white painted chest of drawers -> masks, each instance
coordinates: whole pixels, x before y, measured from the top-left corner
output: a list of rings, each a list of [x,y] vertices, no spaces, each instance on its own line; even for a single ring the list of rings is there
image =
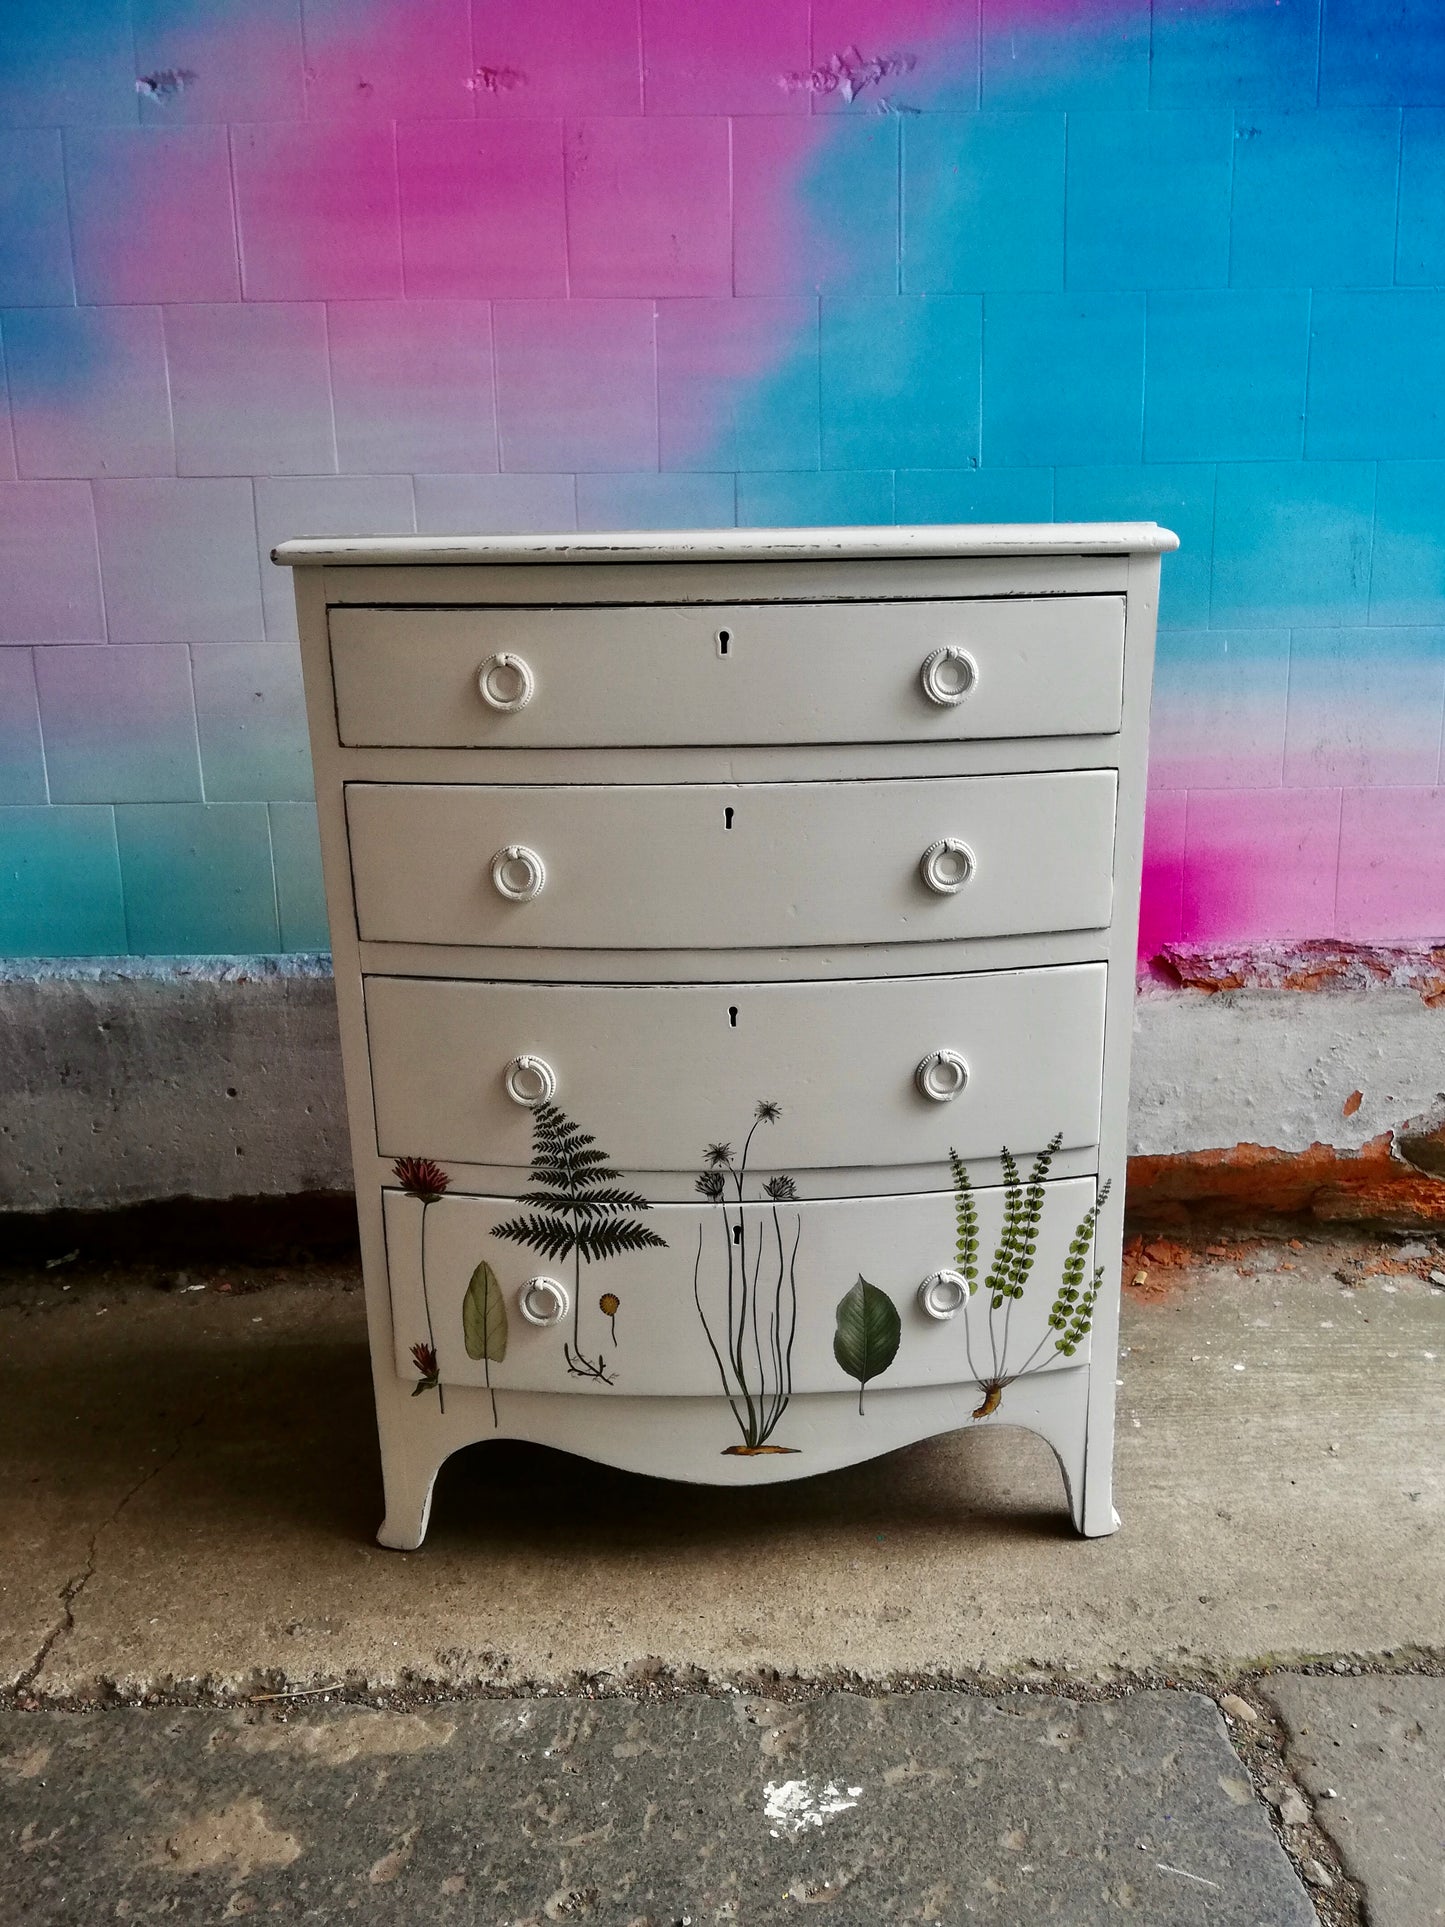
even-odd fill
[[[1053,1446],[1080,1531],[1110,1532],[1118,1262],[1148,705],[1160,558],[1175,538],[1141,524],[492,539],[294,541],[276,551],[296,585],[340,1015],[386,1496],[383,1544],[419,1545],[439,1464],[459,1446],[500,1436],[537,1440],[620,1466],[699,1482],[750,1484],[820,1472],[956,1427],[1022,1424]]]

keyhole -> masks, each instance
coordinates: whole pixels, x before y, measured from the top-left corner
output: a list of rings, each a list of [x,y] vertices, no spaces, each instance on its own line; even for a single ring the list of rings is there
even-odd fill
[[[734,808],[730,806],[725,807],[725,830],[731,830],[733,826]]]
[[[730,1027],[736,1028],[737,1024],[738,1011],[738,1007],[733,1006],[729,1008],[729,1017]]]
[[[729,646],[731,638],[730,631],[723,629],[718,631],[717,636],[718,648],[720,656],[727,656],[729,652]]]
[[[742,1242],[742,1226],[738,1224],[733,1226],[732,1231],[732,1237],[735,1245],[740,1246]]]

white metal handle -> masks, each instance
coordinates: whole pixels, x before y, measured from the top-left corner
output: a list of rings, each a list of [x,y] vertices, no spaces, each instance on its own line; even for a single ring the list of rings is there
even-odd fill
[[[546,868],[541,856],[526,846],[510,845],[498,851],[492,859],[490,869],[493,884],[500,895],[513,902],[530,902],[541,892],[546,880]]]
[[[541,1276],[529,1280],[518,1293],[518,1308],[524,1320],[535,1326],[550,1326],[561,1322],[570,1310],[570,1295],[565,1285],[549,1277]]]
[[[975,860],[971,849],[960,839],[950,837],[937,840],[924,852],[919,865],[921,876],[927,887],[937,894],[950,895],[958,892],[969,879],[975,867]]]
[[[486,660],[478,671],[478,688],[483,701],[497,711],[512,712],[525,708],[535,694],[535,679],[529,666],[521,657],[508,653],[497,653]]]
[[[971,693],[978,680],[978,664],[970,653],[959,647],[950,645],[935,649],[925,660],[920,669],[920,680],[923,691],[928,700],[940,706],[955,706]]]
[[[917,1296],[922,1310],[933,1319],[943,1321],[953,1318],[967,1303],[969,1292],[967,1280],[957,1271],[944,1270],[933,1273],[920,1284]]]
[[[969,1074],[967,1064],[961,1055],[951,1049],[942,1049],[931,1053],[920,1061],[915,1072],[915,1084],[922,1095],[936,1102],[947,1102],[958,1096],[964,1090]]]
[[[557,1077],[551,1066],[540,1057],[524,1054],[513,1058],[505,1068],[504,1081],[507,1093],[515,1102],[527,1108],[534,1108],[553,1099],[557,1088]]]

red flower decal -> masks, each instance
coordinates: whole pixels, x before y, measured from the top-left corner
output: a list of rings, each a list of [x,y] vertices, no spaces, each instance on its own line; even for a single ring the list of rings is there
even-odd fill
[[[409,1194],[418,1197],[425,1205],[439,1201],[448,1189],[450,1180],[447,1174],[435,1161],[425,1158],[399,1157],[394,1161],[393,1172],[402,1189]]]

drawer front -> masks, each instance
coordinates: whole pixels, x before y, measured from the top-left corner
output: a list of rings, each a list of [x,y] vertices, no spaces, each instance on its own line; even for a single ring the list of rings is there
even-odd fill
[[[1104,927],[1111,916],[1116,775],[1111,770],[1000,777],[755,785],[508,787],[348,785],[347,802],[359,934],[365,940],[445,944],[614,948],[757,948],[949,939]]]
[[[620,745],[748,745],[981,739],[1114,733],[1121,719],[1124,603],[1119,595],[984,600],[573,609],[410,610],[332,609],[330,629],[339,737],[346,746],[577,747]],[[924,666],[939,649],[965,652],[962,670],[946,662],[934,673],[934,687],[951,696],[960,675],[972,681],[958,702],[931,700],[924,687]],[[513,707],[494,707],[482,696],[482,672],[497,656],[509,659],[485,677],[493,698]]]
[[[1033,1152],[1059,1133],[1068,1149],[1097,1143],[1104,1018],[1104,964],[955,976],[811,983],[657,986],[504,984],[374,976],[365,981],[379,1151],[386,1157],[419,1156],[496,1167],[527,1168],[532,1155],[534,1115],[507,1087],[535,1098],[551,1078],[553,1102],[597,1138],[612,1164],[628,1172],[689,1172],[715,1141],[741,1142],[760,1100],[776,1101],[784,1115],[762,1130],[756,1153],[774,1171],[945,1163],[950,1147],[966,1158]]]
[[[541,1249],[516,1237],[527,1228],[527,1208],[507,1199],[451,1195],[425,1208],[425,1286],[423,1291],[423,1204],[398,1190],[385,1193],[385,1220],[397,1372],[405,1380],[419,1376],[412,1346],[434,1342],[442,1385],[487,1385],[503,1400],[507,1390],[583,1391],[668,1396],[732,1396],[742,1429],[751,1406],[756,1430],[788,1394],[862,1392],[864,1401],[911,1386],[965,1383],[1087,1362],[1087,1334],[1067,1354],[1057,1349],[1049,1318],[1061,1306],[1074,1324],[1080,1299],[1062,1300],[1071,1240],[1082,1223],[1087,1238],[1096,1184],[1089,1178],[1045,1185],[1033,1263],[1004,1331],[1003,1309],[990,1321],[985,1281],[1004,1229],[1006,1198],[1002,1188],[974,1192],[979,1251],[975,1291],[963,1307],[960,1288],[945,1279],[932,1287],[941,1317],[924,1310],[919,1287],[957,1265],[958,1213],[953,1192],[889,1199],[769,1203],[748,1177],[748,1201],[650,1206],[631,1215],[657,1242],[605,1256]],[[840,1305],[861,1275],[889,1303],[871,1302],[882,1342],[870,1358],[849,1355],[851,1365],[882,1365],[860,1385],[835,1351]],[[739,1440],[725,1407],[719,1413],[719,1450]],[[777,1442],[788,1440],[782,1412],[775,1414]],[[552,1287],[528,1293],[528,1283],[541,1276]],[[1007,1418],[1007,1384],[998,1409]],[[1075,1268],[1090,1277],[1092,1258]]]

